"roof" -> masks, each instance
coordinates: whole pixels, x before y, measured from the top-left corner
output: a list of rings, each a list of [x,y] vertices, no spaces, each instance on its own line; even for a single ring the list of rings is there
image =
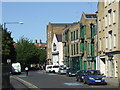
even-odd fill
[[[72,25],[72,23],[49,23],[53,26],[61,26]]]
[[[33,44],[37,47],[47,47],[47,43],[35,43]]]
[[[57,37],[58,42],[62,42],[62,34],[56,34],[56,39]]]
[[[85,14],[86,18],[92,18],[90,19],[94,18],[97,18],[96,14]]]

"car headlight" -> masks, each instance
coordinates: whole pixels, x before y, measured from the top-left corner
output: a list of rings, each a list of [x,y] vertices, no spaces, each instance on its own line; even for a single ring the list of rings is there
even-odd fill
[[[71,74],[71,72],[68,73]]]
[[[90,77],[89,78],[89,79],[94,80],[94,78]]]

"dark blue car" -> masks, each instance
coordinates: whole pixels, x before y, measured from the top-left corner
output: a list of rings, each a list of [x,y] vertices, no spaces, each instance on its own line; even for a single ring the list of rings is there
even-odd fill
[[[105,84],[106,86],[107,82],[106,84],[105,80],[102,75],[101,75],[99,70],[87,70],[85,75],[84,76],[84,81],[83,79],[84,83],[90,84],[88,85],[93,84]]]

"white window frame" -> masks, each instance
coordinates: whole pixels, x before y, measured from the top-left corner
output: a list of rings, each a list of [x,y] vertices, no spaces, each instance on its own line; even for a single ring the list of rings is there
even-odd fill
[[[99,45],[100,47],[99,46],[101,52],[102,48],[102,42],[100,37],[99,41]]]
[[[109,49],[112,50],[112,35],[110,33],[109,38]]]
[[[113,45],[115,49],[116,47],[116,34],[114,34],[113,39]]]
[[[113,24],[117,23],[116,22],[116,10],[114,10],[113,13]]]
[[[105,27],[107,27],[108,23],[108,16],[106,14],[105,19]]]
[[[109,13],[109,25],[113,24],[112,23],[112,13],[113,12]]]
[[[102,27],[101,18],[99,21],[99,31],[102,31]]]
[[[108,37],[106,37],[106,42],[105,40],[106,44],[106,49],[108,49]]]

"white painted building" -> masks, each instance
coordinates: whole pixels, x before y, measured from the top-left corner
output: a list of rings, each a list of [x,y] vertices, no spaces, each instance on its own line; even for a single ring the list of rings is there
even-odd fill
[[[54,34],[53,40],[52,43],[52,64],[55,65],[64,65],[63,56],[63,48],[62,39],[62,35],[60,34]]]

